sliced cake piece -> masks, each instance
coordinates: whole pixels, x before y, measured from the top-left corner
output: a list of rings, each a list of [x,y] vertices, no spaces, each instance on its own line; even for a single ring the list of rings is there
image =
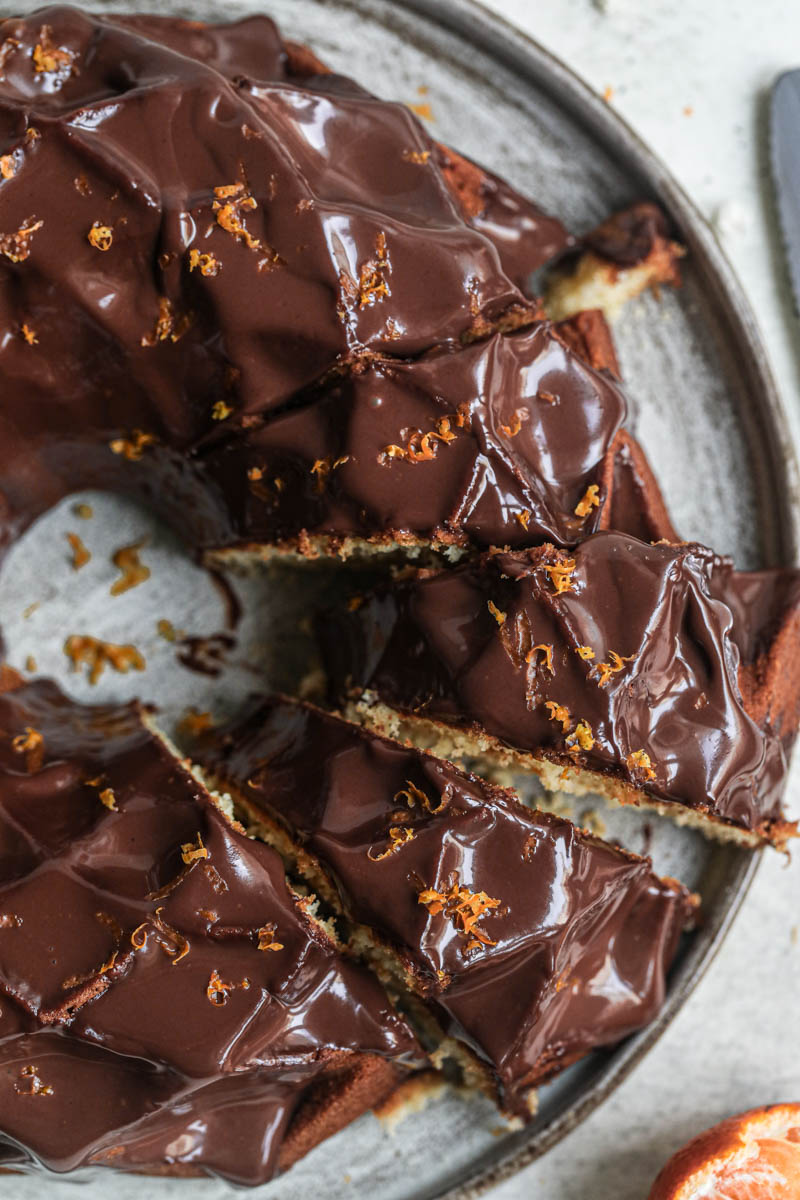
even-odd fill
[[[201,458],[211,494],[225,495],[231,526],[216,541],[249,553],[297,552],[307,555],[427,546],[447,550],[527,545],[547,540],[569,545],[598,527],[613,479],[614,441],[627,412],[624,395],[606,372],[595,370],[569,348],[560,332],[544,322],[527,329],[461,348],[457,352],[437,351],[411,363],[379,358],[274,417],[209,450]]]
[[[70,702],[51,684],[39,681],[0,696],[0,1162],[61,1172],[92,1164],[145,1172],[218,1175],[244,1185],[263,1182],[392,1091],[423,1052],[375,978],[341,956],[305,901],[291,892],[276,851],[246,837],[160,739],[149,732],[138,707],[88,708]]]
[[[731,562],[696,544],[649,544],[618,533],[601,531],[567,553],[548,546],[522,553],[486,555],[481,562],[442,573],[426,572],[351,602],[348,609],[320,624],[329,673],[338,695],[360,696],[359,715],[379,728],[412,730],[427,736],[449,757],[481,757],[534,770],[550,789],[601,792],[619,803],[649,804],[715,835],[754,845],[766,840],[782,846],[797,827],[784,819],[781,804],[789,753],[797,728],[800,693],[800,571],[734,572]]]
[[[535,1107],[533,1088],[594,1047],[618,1041],[656,1016],[665,994],[665,976],[694,905],[684,887],[653,875],[649,861],[609,846],[562,819],[524,808],[513,794],[462,772],[451,764],[382,737],[302,703],[277,698],[256,703],[251,713],[201,752],[200,759],[220,787],[231,792],[235,810],[307,877],[312,886],[354,922],[353,945],[389,976],[396,975],[421,998],[448,1040],[441,1052],[457,1056],[468,1078],[491,1090],[507,1113],[525,1117]]]
[[[569,252],[554,270],[544,291],[543,304],[548,316],[555,320],[562,320],[584,310],[601,309],[609,320],[615,321],[626,303],[648,289],[656,289],[664,285],[678,286],[680,282],[679,262],[685,252],[682,246],[669,238],[666,218],[658,206],[650,202],[641,202],[614,214],[581,239],[576,249]]]

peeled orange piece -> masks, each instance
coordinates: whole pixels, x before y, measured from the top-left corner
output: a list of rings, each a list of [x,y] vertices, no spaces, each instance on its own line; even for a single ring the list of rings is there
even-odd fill
[[[699,1135],[674,1155],[661,1171],[650,1192],[648,1200],[800,1200],[800,1104],[781,1104],[752,1110],[724,1121]]]

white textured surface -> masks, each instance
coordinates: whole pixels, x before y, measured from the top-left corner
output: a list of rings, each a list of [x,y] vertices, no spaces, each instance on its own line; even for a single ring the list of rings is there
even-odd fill
[[[779,71],[800,65],[800,7],[781,0],[686,0],[681,4],[663,0],[553,0],[546,6],[526,0],[489,0],[487,5],[522,28],[568,63],[600,92],[613,87],[611,103],[666,162],[715,228],[756,309],[797,443],[800,430],[797,345],[800,333],[784,283],[768,177],[765,109],[769,86]],[[791,936],[800,921],[800,854],[790,866],[772,854],[763,863],[744,908],[714,965],[666,1034],[629,1079],[591,1118],[540,1161],[492,1193],[492,1200],[643,1200],[662,1162],[698,1130],[740,1109],[781,1100],[800,1100],[800,943]],[[796,763],[791,791],[796,806],[800,774]]]

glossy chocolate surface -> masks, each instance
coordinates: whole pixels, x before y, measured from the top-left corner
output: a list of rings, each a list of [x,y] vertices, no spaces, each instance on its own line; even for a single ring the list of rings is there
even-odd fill
[[[375,594],[321,627],[334,683],[372,689],[382,701],[405,712],[487,732],[508,746],[563,763],[602,772],[665,800],[704,810],[720,820],[769,835],[771,824],[780,820],[787,751],[796,729],[797,690],[792,686],[788,709],[776,724],[753,718],[742,700],[743,670],[756,652],[764,653],[783,622],[796,619],[800,600],[800,575],[794,570],[736,574],[730,562],[695,544],[648,544],[622,534],[601,532],[567,553],[548,548],[510,555],[485,556],[482,563],[438,574],[430,573]],[[557,592],[559,578],[568,586]]]
[[[570,240],[563,228],[488,175],[470,191],[469,212],[464,209],[445,155],[406,106],[377,99],[347,79],[330,74],[300,75],[270,20],[260,16],[218,28],[158,17],[95,17],[61,6],[2,23],[0,230],[0,371],[7,400],[0,415],[0,521],[6,539],[62,495],[82,485],[115,486],[155,498],[182,488],[177,517],[190,498],[201,510],[187,532],[214,539],[216,510],[183,460],[207,438],[228,440],[323,376],[373,353],[404,357],[488,331],[493,321],[529,307],[502,264],[513,257],[524,274]],[[171,518],[169,499],[159,506]]]
[[[688,894],[677,885],[657,879],[647,862],[580,832],[568,821],[526,809],[508,792],[465,774],[446,762],[379,737],[307,705],[277,699],[259,705],[224,737],[220,747],[205,750],[205,760],[224,782],[233,784],[250,814],[262,810],[318,859],[339,893],[343,909],[353,919],[374,929],[396,952],[431,1003],[446,1032],[466,1042],[493,1074],[504,1106],[525,1114],[525,1090],[592,1048],[619,1039],[653,1018],[663,1000],[666,974],[689,911]],[[419,901],[429,887],[446,893],[456,875],[459,886],[492,899],[470,934],[453,918]]]
[[[438,351],[411,363],[382,359],[327,387],[317,396],[208,453],[203,460],[211,494],[224,495],[231,522],[219,540],[224,543],[287,541],[301,534],[343,537],[426,538],[468,546],[527,545],[546,539],[569,545],[597,527],[606,497],[605,479],[614,439],[627,414],[624,396],[607,374],[595,371],[569,349],[548,323],[448,352]],[[591,484],[595,486],[598,502],[580,515],[575,513]]]
[[[72,704],[50,683],[40,681],[0,698],[0,1162],[39,1163],[58,1172],[96,1163],[134,1170],[161,1166],[220,1174],[239,1183],[258,1184],[275,1173],[294,1114],[315,1083],[372,1055],[409,1063],[421,1052],[375,979],[340,957],[289,891],[278,855],[235,829],[166,747],[143,727],[137,708],[89,708]]]

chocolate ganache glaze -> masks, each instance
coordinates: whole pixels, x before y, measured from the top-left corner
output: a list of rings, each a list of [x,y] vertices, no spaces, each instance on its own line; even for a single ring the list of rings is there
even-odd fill
[[[0,698],[0,1162],[23,1168],[38,1164],[60,1172],[91,1164],[214,1174],[245,1184],[259,1183],[391,1091],[402,1071],[400,1064],[422,1060],[421,1048],[374,978],[343,958],[286,885],[283,867],[273,849],[244,837],[159,739],[148,732],[136,707],[90,708],[71,703],[52,684],[37,681]]]
[[[90,16],[65,6],[2,22],[0,93],[0,315],[0,367],[7,399],[0,417],[0,521],[6,541],[61,496],[81,485],[112,486],[139,491],[195,540],[214,540],[224,497],[206,498],[186,456],[200,455],[205,440],[235,440],[248,425],[296,400],[298,390],[376,354],[406,357],[530,320],[534,311],[502,264],[527,272],[571,241],[565,230],[497,180],[433,142],[406,106],[380,100],[346,79],[319,71],[311,56],[284,46],[271,21],[261,17],[219,27],[156,17]]]
[[[509,334],[500,334],[454,352],[436,350],[411,363],[378,358],[294,407],[205,455],[204,469],[210,488],[224,496],[231,522],[219,540],[229,545],[287,544],[345,546],[348,538],[485,547],[494,544],[517,546],[547,539],[569,545],[596,528],[611,502],[614,463],[621,450],[616,436],[626,415],[625,396],[605,372],[597,372],[568,348],[560,334],[546,322]]]
[[[800,573],[789,569],[737,574],[729,561],[696,544],[648,544],[617,533],[601,531],[568,552],[545,547],[523,553],[487,555],[482,561],[447,573],[422,572],[412,579],[366,596],[320,626],[331,678],[340,694],[350,687],[369,690],[383,703],[405,714],[451,725],[477,739],[476,744],[544,771],[547,763],[563,766],[557,784],[568,789],[594,785],[583,771],[599,773],[616,799],[637,803],[646,798],[690,808],[752,838],[781,841],[795,829],[782,820],[781,803],[789,749],[796,733],[800,684],[796,665],[800,627]]]
[[[506,1111],[528,1115],[527,1091],[594,1047],[616,1041],[653,1019],[664,997],[666,973],[693,906],[687,892],[678,884],[656,878],[649,862],[586,835],[566,820],[525,809],[511,793],[466,774],[449,763],[378,736],[306,704],[278,699],[258,703],[200,756],[223,788],[230,788],[249,819],[289,834],[316,890],[324,874],[325,887],[349,918],[368,928],[376,942],[390,948],[412,987],[424,996],[445,1032],[466,1044],[486,1071]]]

